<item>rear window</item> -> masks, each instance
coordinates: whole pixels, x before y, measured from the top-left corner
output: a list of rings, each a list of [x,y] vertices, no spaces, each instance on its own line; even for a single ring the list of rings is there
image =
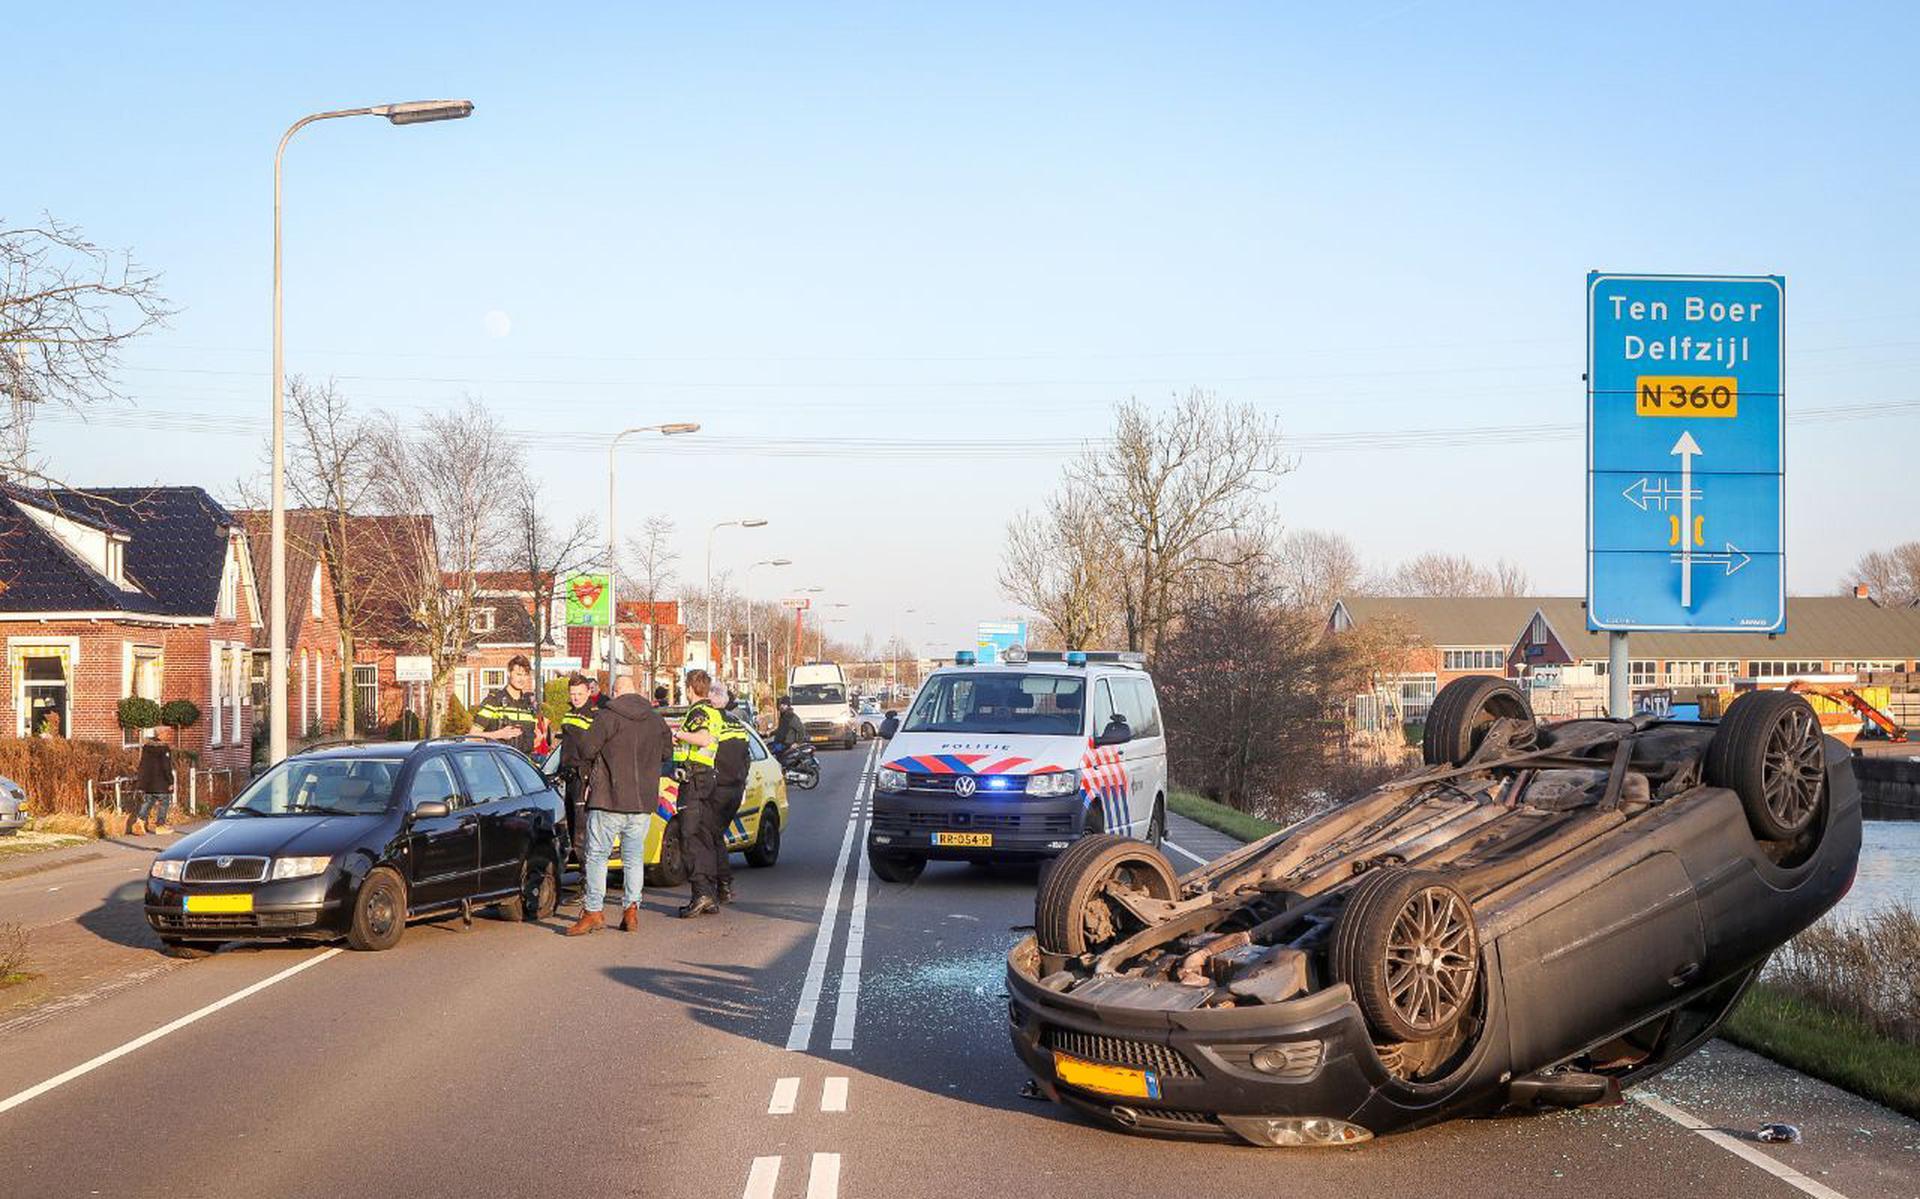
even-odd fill
[[[1083,731],[1086,682],[1079,676],[993,672],[972,672],[934,677],[925,685],[902,726],[902,732],[1055,735],[1080,735]]]
[[[836,684],[797,684],[790,689],[789,697],[794,704],[801,705],[842,704],[846,703],[846,692],[843,686]]]

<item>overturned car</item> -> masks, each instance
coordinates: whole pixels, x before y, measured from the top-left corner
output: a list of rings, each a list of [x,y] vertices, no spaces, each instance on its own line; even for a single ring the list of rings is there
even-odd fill
[[[1718,724],[1587,719],[1540,726],[1519,689],[1495,677],[1456,680],[1437,696],[1426,724],[1423,769],[1178,878],[1156,846],[1110,835],[1084,838],[1058,859],[1037,893],[1035,930],[1008,957],[1011,1040],[1045,1094],[1103,1123],[1130,1131],[1271,1145],[1339,1145],[1460,1116],[1603,1103],[1674,1064],[1714,1034],[1774,950],[1833,906],[1852,884],[1862,835],[1858,793],[1845,748],[1825,737],[1808,702],[1784,691],[1742,694]]]

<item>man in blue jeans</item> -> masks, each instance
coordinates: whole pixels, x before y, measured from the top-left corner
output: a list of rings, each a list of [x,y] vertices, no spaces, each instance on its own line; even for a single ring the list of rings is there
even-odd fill
[[[664,719],[637,689],[630,675],[622,674],[614,678],[613,697],[584,732],[579,752],[591,766],[587,802],[584,914],[566,930],[568,936],[586,935],[605,927],[603,914],[608,866],[616,837],[619,841],[623,873],[623,909],[619,927],[630,932],[638,929],[638,907],[642,894],[645,848],[653,815],[658,804],[660,768],[671,738]]]

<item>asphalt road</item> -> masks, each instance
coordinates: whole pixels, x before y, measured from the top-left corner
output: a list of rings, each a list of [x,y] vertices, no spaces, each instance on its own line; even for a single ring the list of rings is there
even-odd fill
[[[489,919],[415,926],[393,952],[241,947],[95,995],[45,1018],[0,1022],[0,1194],[7,1196],[501,1195],[550,1193],[774,1199],[922,1195],[1437,1196],[1647,1194],[1739,1199],[1841,1194],[1849,1199],[1920,1194],[1920,1126],[1719,1043],[1659,1083],[1659,1108],[1644,1103],[1547,1117],[1464,1122],[1337,1151],[1276,1151],[1152,1141],[1113,1133],[1019,1094],[1023,1075],[1005,1042],[1003,952],[1031,917],[1033,871],[934,866],[912,887],[885,885],[861,870],[855,802],[869,748],[823,755],[826,779],[814,793],[798,793],[779,866],[739,870],[740,902],[716,919],[672,919],[684,892],[650,893],[641,932],[563,939],[563,919],[526,927]],[[111,888],[92,910],[71,914],[143,961],[151,939],[96,912],[118,902],[124,864],[98,859],[66,868]],[[1773,1118],[1801,1124],[1803,1144],[1759,1146],[1685,1125],[1743,1132]],[[1202,856],[1225,842],[1176,819],[1173,841]],[[55,891],[35,901],[37,918],[59,914]],[[48,870],[33,885],[66,887]],[[26,893],[0,887],[0,906]]]

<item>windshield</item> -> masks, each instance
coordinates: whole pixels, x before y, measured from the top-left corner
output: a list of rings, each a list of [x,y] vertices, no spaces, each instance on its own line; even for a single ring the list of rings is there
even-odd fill
[[[1075,676],[1003,673],[994,672],[941,675],[930,681],[917,699],[901,729],[902,733],[923,732],[992,734],[1081,735],[1084,708],[1085,680]]]
[[[833,704],[844,705],[847,701],[844,686],[837,684],[797,684],[790,689],[789,697],[795,705],[812,705]]]
[[[339,757],[283,760],[257,779],[228,809],[229,815],[264,815],[309,814],[352,815],[376,814],[387,811],[404,758]]]

